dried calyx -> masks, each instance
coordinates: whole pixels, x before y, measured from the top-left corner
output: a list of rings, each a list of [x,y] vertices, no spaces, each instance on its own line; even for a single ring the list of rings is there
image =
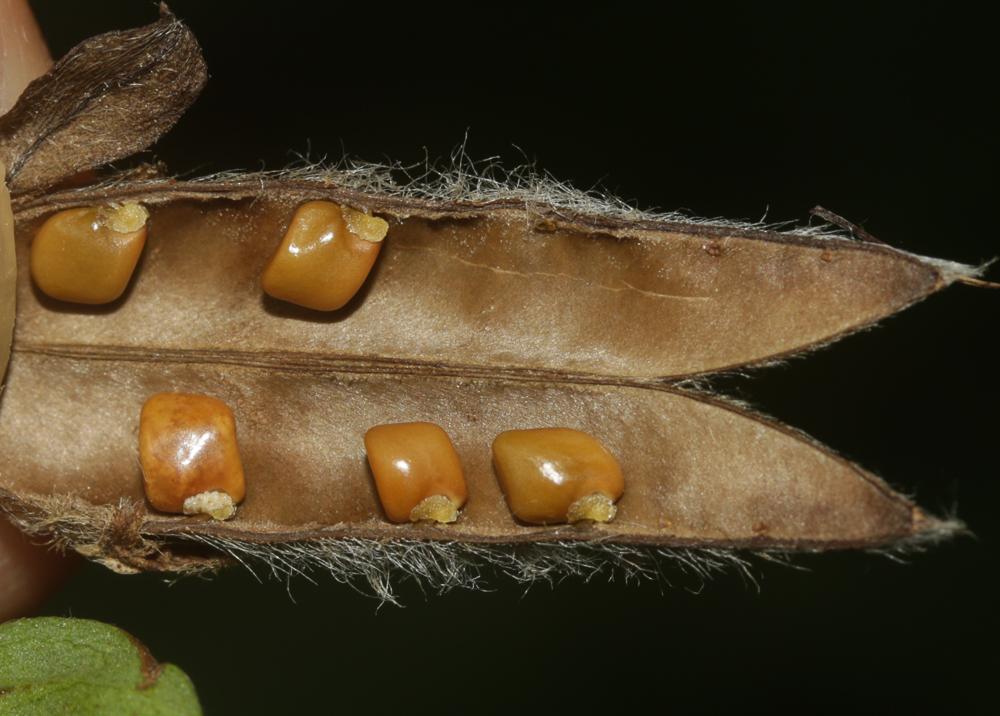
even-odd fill
[[[107,309],[73,307],[48,299],[43,268],[35,291],[25,271],[17,281],[17,333],[0,416],[0,502],[26,530],[50,529],[56,539],[117,569],[194,570],[217,564],[219,549],[239,558],[250,553],[297,572],[305,559],[381,583],[385,558],[404,571],[435,573],[441,587],[464,583],[455,561],[487,553],[509,573],[530,574],[527,548],[554,542],[543,573],[580,568],[579,550],[751,549],[787,550],[893,546],[941,537],[958,527],[929,516],[876,477],[799,433],[737,405],[683,387],[691,376],[773,361],[860,329],[974,273],[971,268],[837,235],[693,221],[680,216],[645,214],[549,184],[480,186],[463,196],[454,186],[398,186],[381,170],[234,174],[184,182],[135,172],[73,189],[53,189],[62,179],[146,147],[182,113],[206,76],[196,42],[169,14],[151,27],[99,37],[76,48],[0,119],[0,160],[5,161],[17,224],[15,242],[0,210],[0,330],[12,309],[12,243],[22,267],[51,243],[72,248],[93,211],[97,236],[143,232],[149,255],[133,273],[141,241],[103,257],[125,277],[97,298],[125,295]],[[166,494],[146,500],[141,483],[161,468],[151,448],[139,469],[133,432],[140,407],[155,393],[210,395],[230,406],[240,429],[239,471],[197,477],[169,467]],[[106,207],[141,207],[150,220],[118,222]],[[526,492],[532,467],[550,483]],[[407,484],[396,459],[424,477]],[[187,515],[193,511],[234,518],[222,523]],[[124,127],[109,108],[130,106]],[[226,429],[216,426],[219,449],[226,450]],[[558,475],[572,461],[572,480]]]
[[[149,26],[93,37],[74,48],[47,74],[29,84],[13,108],[0,118],[0,162],[6,163],[8,185],[13,193],[40,193],[82,171],[98,167],[146,148],[171,127],[199,94],[208,76],[198,43],[190,32],[161,5],[161,20]]]

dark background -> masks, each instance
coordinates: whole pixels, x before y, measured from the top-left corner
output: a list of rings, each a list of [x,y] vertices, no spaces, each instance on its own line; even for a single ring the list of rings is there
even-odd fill
[[[876,555],[846,553],[800,557],[808,572],[758,562],[759,591],[733,573],[705,584],[673,573],[674,587],[597,582],[524,589],[503,581],[490,593],[427,597],[405,588],[405,608],[384,607],[329,580],[260,583],[236,568],[211,580],[116,575],[88,564],[45,612],[112,621],[139,636],[160,659],[179,663],[193,678],[208,713],[639,710],[954,708],[965,713],[995,707],[997,607],[996,353],[992,350],[1000,293],[956,286],[864,333],[801,360],[718,385],[826,442],[939,513],[956,509],[977,535],[933,548],[901,565]],[[802,221],[818,202],[860,223],[881,239],[914,252],[976,264],[1000,253],[995,225],[997,153],[995,36],[985,17],[910,4],[905,12],[701,4],[640,11],[621,2],[598,9],[467,5],[463,12],[380,4],[205,2],[175,0],[171,5],[201,40],[212,76],[202,98],[155,151],[178,172],[281,166],[301,155],[415,162],[448,156],[468,133],[466,153],[477,160],[499,155],[507,166],[528,161],[582,188],[600,185],[644,208],[686,209],[697,215]],[[55,57],[89,35],[152,21],[156,8],[147,1],[81,2],[32,2]]]

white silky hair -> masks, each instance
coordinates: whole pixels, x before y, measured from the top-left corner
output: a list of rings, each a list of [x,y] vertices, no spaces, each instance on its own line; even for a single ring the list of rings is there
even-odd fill
[[[787,550],[733,549],[714,547],[667,547],[596,542],[561,541],[520,544],[492,544],[406,540],[330,539],[277,544],[262,544],[202,534],[185,534],[183,538],[208,546],[246,567],[258,580],[265,576],[287,581],[297,577],[312,581],[317,573],[385,602],[399,606],[399,587],[411,581],[424,593],[442,594],[456,589],[479,591],[494,589],[506,582],[526,586],[541,584],[553,586],[566,580],[605,580],[627,584],[654,582],[673,588],[673,579],[696,579],[696,592],[714,577],[734,572],[755,589],[759,589],[757,563],[764,561],[801,569]],[[947,520],[914,537],[869,552],[886,556],[896,561],[965,530],[965,526],[957,520]]]
[[[316,578],[331,578],[384,603],[400,605],[400,586],[413,584],[426,594],[441,594],[454,590],[488,591],[511,583],[525,587],[540,584],[554,586],[566,580],[606,580],[628,584],[652,581],[670,589],[676,580],[695,580],[696,592],[715,576],[734,572],[755,589],[759,587],[757,566],[764,561],[801,569],[788,549],[742,549],[711,546],[669,546],[621,544],[609,541],[559,541],[511,544],[421,540],[383,540],[367,538],[324,538],[284,542],[258,542],[216,535],[179,532],[168,537],[172,545],[188,544],[203,547],[219,558],[190,562],[176,572],[177,576],[211,573],[227,563],[239,563],[259,580],[271,578],[289,582],[294,578],[316,583]],[[163,554],[162,536],[141,532],[142,507],[124,498],[116,505],[93,506],[73,497],[39,497],[8,517],[29,534],[45,540],[60,550],[74,550],[120,573],[139,572],[106,549],[113,542],[134,553]],[[900,561],[928,546],[968,532],[964,524],[951,518],[937,521],[914,536],[866,551]]]

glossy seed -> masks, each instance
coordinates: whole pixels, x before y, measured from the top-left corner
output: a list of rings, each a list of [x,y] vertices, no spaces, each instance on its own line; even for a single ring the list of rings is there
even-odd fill
[[[280,246],[269,262],[262,276],[262,288],[272,297],[315,310],[330,311],[343,307],[360,289],[374,264],[388,229],[387,221],[328,201],[311,201],[301,205],[296,211]]]
[[[542,428],[506,431],[497,436],[493,444],[493,460],[497,475],[511,512],[521,521],[534,524],[551,524],[587,520],[608,523],[616,514],[615,503],[624,492],[624,480],[618,461],[595,438],[581,431],[564,428]]]
[[[395,523],[429,521],[444,523],[456,522],[459,511],[467,499],[466,483],[459,458],[446,432],[436,424],[423,422],[378,425],[368,430],[364,439],[368,459],[386,518]]]
[[[173,393],[158,393],[149,398],[143,407],[140,422],[140,460],[147,499],[154,508],[166,512],[182,514],[207,514],[220,521],[235,515],[235,506],[245,497],[245,479],[236,439],[235,419],[232,412],[224,402],[208,396]]]
[[[84,304],[106,304],[120,297],[128,285],[146,241],[148,212],[140,204],[128,203],[120,206],[87,207],[64,210],[53,215],[41,226],[32,243],[30,259],[31,276],[40,290],[53,299]]]

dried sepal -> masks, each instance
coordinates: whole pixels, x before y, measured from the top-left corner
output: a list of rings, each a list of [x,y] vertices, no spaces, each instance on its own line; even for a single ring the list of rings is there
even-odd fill
[[[101,35],[84,41],[71,50],[48,73],[30,84],[10,111],[0,118],[0,161],[6,162],[8,186],[13,193],[38,192],[80,172],[133,154],[147,147],[168,130],[197,97],[208,76],[198,43],[188,29],[162,5],[160,20],[144,27]]]

